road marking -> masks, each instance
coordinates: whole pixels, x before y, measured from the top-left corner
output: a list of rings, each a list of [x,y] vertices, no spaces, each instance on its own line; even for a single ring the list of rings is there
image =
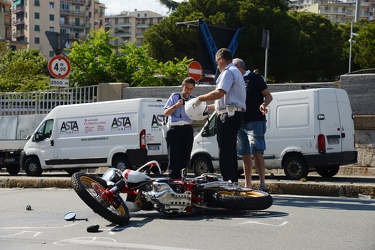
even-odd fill
[[[245,221],[247,222],[243,222],[239,224],[255,224],[267,226],[278,227],[284,226],[289,222],[285,221],[278,225],[271,224],[269,223],[265,223],[257,221]]]
[[[88,245],[108,247],[108,246],[113,247],[119,248],[136,249],[140,249],[163,250],[200,250],[198,249],[185,248],[173,247],[164,246],[150,245],[141,244],[127,243],[117,242],[115,239],[106,237],[79,237],[77,238],[73,238],[59,241],[52,243],[55,245],[65,245],[69,246],[76,245]]]
[[[16,236],[29,233],[31,234],[31,237],[35,237],[41,233],[42,232],[32,231],[21,231],[23,232],[13,233],[15,234],[4,235],[0,236],[0,238],[3,238]]]

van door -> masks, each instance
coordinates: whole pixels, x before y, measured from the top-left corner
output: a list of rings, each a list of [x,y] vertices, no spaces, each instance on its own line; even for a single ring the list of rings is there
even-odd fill
[[[330,155],[330,159],[333,161],[342,161],[341,153],[342,147],[341,125],[339,111],[339,104],[337,98],[336,91],[333,89],[322,89],[318,91],[319,95],[318,97],[319,101],[319,112],[318,117],[320,129],[319,127],[319,133],[325,135],[326,139],[326,153]]]
[[[46,165],[51,165],[51,163],[56,156],[56,153],[54,145],[55,143],[54,138],[56,133],[53,131],[54,123],[54,119],[48,119],[43,122],[39,127],[33,136],[33,140],[32,140],[35,145],[33,146],[28,147],[31,148],[37,148],[38,150],[38,155],[40,159],[39,158],[42,168]]]
[[[341,148],[342,152],[346,152],[353,151],[354,149],[354,124],[352,112],[350,102],[348,96],[346,92],[342,90],[337,90],[336,92],[337,96],[339,113],[341,138]]]
[[[148,153],[148,156],[154,156],[167,155],[166,139],[163,137],[162,128],[162,124],[164,115],[164,108],[165,102],[148,101],[144,101],[142,106],[143,120],[143,129],[146,129],[146,141]]]

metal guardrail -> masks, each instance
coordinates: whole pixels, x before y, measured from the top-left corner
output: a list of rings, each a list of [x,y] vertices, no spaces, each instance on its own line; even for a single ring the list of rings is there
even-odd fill
[[[46,114],[56,106],[73,104],[97,102],[97,85],[92,86],[76,87],[52,90],[47,90],[28,92],[10,92],[0,93],[0,116],[26,115],[35,114]]]

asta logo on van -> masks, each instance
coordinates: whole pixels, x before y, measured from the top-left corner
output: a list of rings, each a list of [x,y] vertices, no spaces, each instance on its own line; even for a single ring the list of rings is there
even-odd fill
[[[79,129],[77,121],[63,121],[60,128],[60,133],[64,133],[69,134],[79,133]]]
[[[152,119],[151,126],[152,129],[160,129],[161,124],[163,123],[163,119],[164,115],[156,115],[154,114]]]
[[[119,118],[114,118],[112,122],[111,129],[114,130],[130,130],[132,125],[129,117],[117,117]]]

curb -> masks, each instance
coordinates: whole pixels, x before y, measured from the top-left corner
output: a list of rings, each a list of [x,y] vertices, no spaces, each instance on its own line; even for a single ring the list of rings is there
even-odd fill
[[[348,197],[357,198],[362,195],[370,196],[373,200],[375,197],[375,185],[369,184],[350,184],[348,183],[344,184],[301,182],[295,181],[287,182],[283,182],[268,180],[266,184],[270,194],[281,194],[298,195],[319,196],[342,197]],[[70,178],[65,177],[59,178],[24,178],[0,178],[0,188],[72,188],[71,182]],[[254,187],[255,189],[259,188],[259,184],[254,183]]]

